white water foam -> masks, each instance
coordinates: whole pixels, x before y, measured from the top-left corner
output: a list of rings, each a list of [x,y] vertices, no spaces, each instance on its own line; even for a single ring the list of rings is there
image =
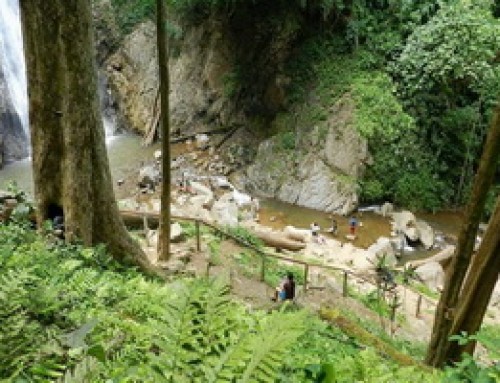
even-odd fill
[[[26,71],[22,36],[19,4],[18,0],[0,0],[0,61],[3,65],[2,69],[6,80],[12,103],[21,121],[22,125],[27,137],[29,137],[28,103]]]

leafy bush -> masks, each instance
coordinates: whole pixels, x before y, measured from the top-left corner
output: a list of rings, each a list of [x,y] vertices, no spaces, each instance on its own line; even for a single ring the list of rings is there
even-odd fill
[[[295,143],[296,139],[295,134],[294,132],[289,131],[284,133],[281,136],[281,147],[285,150],[294,150],[296,145]]]
[[[111,2],[116,11],[117,18],[119,26],[123,34],[127,34],[131,32],[133,27],[137,24],[147,19],[153,19],[156,11],[156,0],[111,0]]]
[[[56,243],[49,243],[16,225],[0,226],[0,326],[2,330],[0,334],[0,379],[8,379],[13,382],[30,381],[52,381],[79,376],[80,381],[158,381],[170,379],[177,382],[208,377],[220,381],[238,376],[261,382],[261,376],[278,372],[288,348],[302,332],[304,314],[277,312],[270,316],[250,315],[241,306],[230,301],[227,286],[219,281],[205,280],[182,280],[170,285],[154,280],[149,280],[133,270],[124,270],[107,256],[102,248],[90,249]]]
[[[237,238],[244,242],[254,246],[255,247],[259,249],[261,249],[264,245],[262,241],[248,230],[244,227],[241,226],[231,227],[230,226],[226,228],[227,232]]]

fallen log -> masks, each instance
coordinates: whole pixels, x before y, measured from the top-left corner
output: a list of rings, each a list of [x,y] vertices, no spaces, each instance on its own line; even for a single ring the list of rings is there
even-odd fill
[[[157,213],[137,211],[127,210],[120,210],[120,215],[124,223],[128,227],[132,227],[136,228],[144,226],[144,220],[146,219],[148,227],[153,229],[158,227],[159,223],[159,214]]]
[[[455,246],[449,245],[442,250],[438,253],[430,257],[417,260],[413,260],[406,263],[413,267],[418,267],[431,262],[436,262],[440,263],[443,268],[446,268],[454,254]]]
[[[280,233],[267,232],[250,230],[250,232],[263,241],[265,245],[272,247],[294,251],[302,250],[305,246],[305,243],[293,240]],[[120,210],[120,215],[126,226],[131,227],[142,228],[144,225],[144,218],[146,218],[149,227],[154,228],[159,225],[159,213],[126,210]],[[227,233],[221,228],[201,220],[199,221],[217,230],[226,235],[233,237],[228,233]],[[177,217],[173,216],[172,219],[186,220],[195,221],[195,219],[187,217]]]
[[[185,141],[189,139],[194,139],[197,135],[202,134],[209,135],[227,132],[228,128],[226,127],[222,128],[204,131],[182,136],[180,137],[172,137],[170,141],[173,145],[173,143],[177,143]]]
[[[359,343],[373,347],[382,355],[386,355],[397,363],[402,366],[416,366],[429,372],[433,371],[430,367],[424,366],[421,362],[414,359],[408,355],[401,352],[388,343],[370,333],[358,324],[344,316],[337,310],[329,309],[322,307],[319,312],[320,318],[341,329],[344,333],[358,341]]]
[[[290,239],[283,234],[271,232],[255,231],[253,233],[260,239],[268,246],[287,250],[296,251],[303,249],[306,245],[305,243]]]

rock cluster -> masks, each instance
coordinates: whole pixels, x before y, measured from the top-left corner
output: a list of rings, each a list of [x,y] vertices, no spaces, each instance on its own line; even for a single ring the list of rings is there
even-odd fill
[[[20,192],[15,192],[0,190],[0,222],[4,222],[8,221],[12,214],[15,212],[22,214],[29,214],[31,210],[29,206],[24,204],[26,201],[26,197],[24,193]]]

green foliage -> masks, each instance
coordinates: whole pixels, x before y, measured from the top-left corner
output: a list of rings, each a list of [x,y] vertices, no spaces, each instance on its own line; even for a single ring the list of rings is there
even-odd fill
[[[411,95],[424,91],[437,90],[443,92],[452,92],[456,90],[459,83],[474,85],[493,79],[493,67],[492,62],[500,46],[500,23],[491,15],[491,1],[479,0],[474,2],[466,1],[459,1],[444,7],[425,25],[416,29],[409,38],[398,60],[398,73],[402,76],[405,86],[404,91]]]
[[[232,381],[238,377],[245,381],[263,381],[279,372],[288,348],[302,332],[304,318],[302,313],[277,312],[269,316],[246,313],[242,307],[230,300],[227,285],[215,280],[182,280],[170,285],[147,279],[133,270],[124,270],[107,256],[103,248],[92,249],[49,243],[23,228],[13,224],[8,226],[0,225],[0,328],[0,379],[8,379],[13,382],[40,381],[48,382],[57,380],[93,382],[116,381],[190,381],[210,376],[213,381]]]
[[[115,9],[118,23],[123,34],[127,34],[130,33],[135,25],[147,19],[153,19],[156,11],[156,0],[111,0],[111,4]]]
[[[426,204],[441,206],[445,203],[463,204],[466,199],[489,121],[492,107],[496,103],[500,89],[500,70],[496,56],[500,48],[500,22],[491,13],[491,1],[483,0],[473,2],[464,0],[444,4],[428,22],[413,31],[396,61],[392,72],[399,84],[399,90],[407,110],[414,116],[419,127],[418,136],[422,146],[425,145],[431,159],[428,168],[433,170],[422,176],[434,175],[445,183],[441,186],[434,183],[428,193],[438,195],[440,200],[427,201]],[[455,190],[454,196],[438,193],[442,187]]]
[[[244,227],[240,226],[233,227],[229,226],[226,229],[228,233],[244,242],[253,246],[259,249],[262,249],[264,245],[262,241],[248,230]]]
[[[133,270],[125,270],[110,259],[102,247],[93,249],[48,242],[21,227],[0,225],[0,328],[0,378],[8,382],[150,382],[154,381],[187,382],[197,381],[212,382],[351,382],[356,381],[379,382],[409,382],[414,378],[424,382],[439,381],[440,374],[425,372],[417,368],[401,367],[340,331],[301,311],[289,311],[286,306],[270,314],[257,311],[250,312],[230,298],[228,286],[220,280],[202,278],[178,280],[168,285],[161,281],[148,279]],[[415,345],[402,344],[379,331],[373,323],[365,322],[369,330],[415,355]],[[471,360],[446,372],[450,376],[464,376],[472,371]],[[483,336],[495,347],[497,330],[486,328]],[[476,366],[474,372],[480,375],[496,373],[495,369]]]
[[[443,383],[466,382],[473,382],[496,383],[500,382],[500,364],[498,360],[489,366],[482,365],[475,360],[468,354],[464,354],[462,360],[456,363],[453,368],[446,368]],[[489,333],[489,329],[483,329],[476,335],[469,335],[465,333],[458,335],[451,336],[449,340],[455,341],[460,345],[465,345],[471,341],[477,341],[484,344],[489,351],[491,347],[493,351],[492,358],[496,358],[499,356],[498,352],[500,344],[497,331],[494,335]]]
[[[443,196],[447,196],[447,185],[440,180],[427,169],[423,168],[413,174],[408,172],[401,176],[395,185],[396,188],[394,197],[394,201],[397,203],[415,210],[428,210],[435,211],[443,205],[444,200]]]
[[[353,96],[356,102],[357,112],[355,115],[355,126],[362,135],[368,138],[375,138],[386,143],[393,139],[409,132],[415,129],[414,119],[404,112],[401,104],[394,95],[395,87],[389,77],[385,74],[381,72],[373,72],[361,75],[355,78],[352,85],[353,92]]]
[[[286,132],[281,135],[281,145],[282,149],[287,150],[294,150],[296,145],[296,140],[295,133],[290,131]]]

